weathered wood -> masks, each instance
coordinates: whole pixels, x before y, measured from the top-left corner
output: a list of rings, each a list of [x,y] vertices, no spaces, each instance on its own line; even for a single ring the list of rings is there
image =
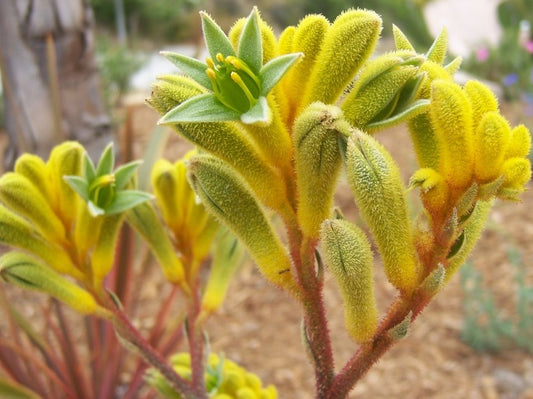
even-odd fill
[[[88,0],[1,0],[0,5],[0,67],[3,79],[6,116],[5,120],[10,142],[4,158],[4,167],[10,167],[17,156],[23,152],[33,152],[45,157],[55,144],[64,139],[78,140],[92,153],[98,153],[112,138],[110,118],[105,108],[100,85],[100,80],[94,57],[93,15]]]

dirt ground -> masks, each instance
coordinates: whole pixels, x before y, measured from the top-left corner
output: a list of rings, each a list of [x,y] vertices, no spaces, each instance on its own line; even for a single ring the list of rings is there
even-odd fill
[[[406,338],[389,351],[370,371],[351,393],[350,398],[468,399],[533,399],[533,356],[522,350],[512,348],[498,354],[477,353],[461,341],[463,292],[457,275],[415,322]],[[314,380],[313,373],[300,341],[301,312],[292,300],[262,279],[256,269],[250,264],[233,280],[228,298],[220,312],[210,320],[208,328],[212,350],[220,352],[254,372],[258,373],[265,383],[277,385],[281,399],[313,398]],[[524,193],[522,203],[498,202],[493,209],[487,228],[471,258],[474,267],[483,274],[484,285],[494,292],[498,304],[504,312],[512,313],[514,308],[514,269],[507,257],[507,251],[510,245],[522,252],[523,262],[531,266],[533,259],[533,190]],[[342,301],[332,278],[326,278],[325,295],[337,369],[341,368],[357,348],[344,331]],[[415,163],[407,132],[404,127],[381,133],[379,138],[399,162],[406,181],[414,170]],[[154,118],[150,110],[136,107],[133,118],[138,152],[144,147],[144,126]],[[377,264],[376,287],[379,306],[384,312],[394,295]],[[345,183],[341,183],[337,196],[338,204],[349,218],[356,211]],[[176,159],[187,147],[178,136],[172,134],[164,155],[169,159]],[[528,268],[528,281],[533,287],[533,268]],[[514,124],[514,110],[510,109],[510,118]]]

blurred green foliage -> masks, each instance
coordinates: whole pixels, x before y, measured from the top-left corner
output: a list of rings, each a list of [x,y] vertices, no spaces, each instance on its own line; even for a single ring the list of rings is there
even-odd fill
[[[533,287],[527,278],[527,267],[523,262],[521,253],[515,247],[509,247],[508,252],[508,259],[515,269],[515,284],[511,291],[515,293],[514,302],[514,310],[506,312],[496,304],[495,296],[491,290],[483,285],[483,279],[481,273],[474,268],[472,264],[467,262],[461,269],[461,284],[464,293],[463,306],[463,321],[462,338],[469,346],[478,351],[485,352],[496,352],[512,347],[517,347],[533,353]]]
[[[123,0],[127,29],[130,37],[169,42],[186,39],[191,34],[190,17],[192,12],[200,7],[202,0],[156,0],[152,1],[134,0]],[[89,0],[95,15],[95,19],[98,26],[113,29],[115,28],[115,11],[114,2],[110,0]]]

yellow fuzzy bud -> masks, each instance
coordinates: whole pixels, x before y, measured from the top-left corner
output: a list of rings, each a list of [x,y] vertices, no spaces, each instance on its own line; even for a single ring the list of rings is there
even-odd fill
[[[318,101],[325,103],[333,103],[373,51],[378,40],[382,25],[380,16],[372,11],[358,9],[346,11],[337,17],[324,37],[321,50],[317,57],[316,64],[311,73],[305,97],[302,102],[302,106]]]
[[[52,149],[47,165],[48,171],[50,176],[52,189],[56,197],[55,201],[56,205],[55,210],[62,220],[67,229],[71,227],[77,215],[78,199],[78,195],[63,178],[65,176],[77,176],[81,175],[82,162],[85,151],[80,143],[68,141],[58,145]]]
[[[182,283],[185,276],[184,268],[180,260],[176,255],[169,237],[160,223],[156,213],[150,203],[143,203],[127,211],[127,222],[145,239],[158,261],[167,280],[173,283]]]
[[[531,147],[531,136],[529,131],[524,125],[520,125],[512,129],[510,139],[506,150],[505,157],[506,159],[516,157],[525,157],[529,154]]]
[[[339,146],[339,140],[342,135],[349,136],[351,128],[344,119],[342,111],[336,106],[319,103],[313,103],[306,108],[296,121],[294,126],[295,160],[298,194],[298,221],[303,231],[308,237],[317,238],[320,225],[330,214],[333,200],[333,194],[342,161]]]
[[[498,100],[492,91],[485,85],[478,81],[471,80],[466,83],[464,87],[464,90],[470,102],[472,108],[473,130],[476,134],[478,127],[478,125],[481,121],[484,115],[489,112],[498,112]]]
[[[25,220],[0,204],[0,242],[9,246],[28,251],[44,260],[49,266],[60,273],[68,274],[78,279],[83,278],[83,276],[73,263],[65,251],[47,241]]]
[[[375,332],[377,325],[377,311],[374,293],[373,269],[373,257],[370,245],[363,231],[354,225],[344,220],[327,220],[322,224],[321,233],[322,245],[329,268],[336,279],[345,303],[344,315],[346,328],[352,339],[359,343],[363,343],[371,339]]]
[[[372,137],[358,131],[352,135],[348,142],[346,163],[347,169],[348,181],[356,199],[356,203],[365,221],[368,225],[376,241],[383,259],[386,274],[389,281],[398,289],[405,292],[411,292],[418,283],[417,267],[404,188],[398,167],[388,152]]]
[[[250,188],[240,176],[228,165],[218,159],[205,155],[200,155],[190,159],[189,170],[189,179],[195,191],[208,211],[216,217],[238,237],[248,249],[252,257],[265,277],[273,283],[291,291],[295,290],[291,269],[291,263],[286,250],[275,233],[273,228]]]
[[[46,164],[44,162],[41,158],[33,154],[25,153],[18,158],[14,166],[14,172],[27,178],[38,190],[47,201],[51,201],[51,195],[50,178],[47,172]]]
[[[179,179],[177,169],[175,166],[165,159],[159,159],[153,166],[151,174],[151,182],[158,205],[162,213],[163,219],[173,232],[179,231],[180,227],[183,222],[185,211],[188,204],[184,204],[178,201]]]
[[[46,200],[37,187],[34,186],[31,181],[22,175],[15,173],[6,173],[0,179],[0,200],[8,207],[27,219],[34,224],[42,235],[51,241],[60,244],[65,243],[65,230],[63,225]]]
[[[0,257],[0,276],[6,281],[24,288],[44,293],[56,298],[81,314],[98,314],[102,316],[106,314],[106,311],[100,307],[90,293],[63,277],[34,258],[26,254],[18,252],[10,252]]]
[[[504,162],[503,167],[503,172],[505,179],[503,185],[504,188],[507,188],[523,190],[523,186],[530,180],[531,176],[531,164],[529,160],[525,158],[510,158]]]
[[[476,179],[483,183],[491,181],[497,178],[501,175],[507,145],[510,139],[511,134],[511,130],[507,121],[499,113],[491,111],[485,114],[479,123],[475,136],[475,144],[474,148],[475,160],[475,175]]]
[[[409,119],[408,125],[416,154],[418,163],[421,168],[428,168],[437,169],[440,162],[440,153],[436,135],[431,123],[428,112],[416,116],[410,120]]]
[[[472,181],[474,162],[474,140],[472,128],[472,113],[470,104],[467,97],[459,85],[443,80],[438,80],[432,83],[430,114],[432,126],[437,138],[441,156],[439,170],[451,186],[460,189],[467,187]]]
[[[290,52],[302,52],[304,55],[303,59],[294,66],[289,72],[285,80],[287,90],[285,95],[289,97],[292,116],[297,114],[297,108],[302,98],[308,85],[309,80],[301,78],[314,69],[324,38],[330,26],[329,22],[323,15],[308,15],[301,20],[295,30]]]
[[[120,214],[116,214],[104,216],[97,241],[93,249],[91,256],[91,265],[94,282],[98,287],[113,266],[115,258],[115,253],[118,236],[125,215],[121,212]]]

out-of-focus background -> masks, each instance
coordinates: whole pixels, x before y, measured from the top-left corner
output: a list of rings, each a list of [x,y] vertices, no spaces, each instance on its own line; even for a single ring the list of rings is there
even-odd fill
[[[236,19],[248,15],[253,4],[258,6],[263,17],[279,34],[286,25],[295,25],[307,13],[321,13],[331,19],[349,7],[372,8],[383,17],[384,27],[378,53],[393,49],[391,30],[393,22],[409,37],[419,52],[425,52],[444,26],[448,30],[450,57],[461,56],[464,62],[457,80],[483,79],[498,95],[503,112],[513,125],[523,123],[533,129],[533,0],[255,0],[1,0],[0,5],[0,69],[2,76],[0,111],[0,157],[2,170],[11,168],[16,157],[27,150],[46,157],[52,146],[65,139],[79,139],[94,156],[110,141],[115,141],[122,158],[141,157],[156,130],[157,114],[143,103],[156,76],[177,71],[159,53],[163,48],[201,57],[204,53],[198,10],[207,10],[226,31]],[[419,319],[407,339],[388,353],[355,389],[353,398],[435,398],[532,399],[533,391],[533,195],[529,189],[519,204],[497,203],[481,242],[464,269]],[[281,398],[312,398],[313,374],[300,343],[298,308],[289,299],[280,301],[279,292],[259,277],[251,265],[236,277],[226,304],[210,323],[211,347],[259,374],[265,383],[274,383],[279,389]],[[344,332],[341,299],[332,281],[327,280],[325,293],[339,367],[355,347]],[[407,181],[416,166],[404,126],[380,134],[379,138],[398,160]],[[150,314],[150,301],[156,301],[165,284],[158,272],[140,293]],[[170,134],[163,155],[173,161],[189,147],[174,134]],[[347,216],[357,217],[353,201],[342,183],[336,198]],[[385,307],[392,295],[378,271],[379,303]]]

